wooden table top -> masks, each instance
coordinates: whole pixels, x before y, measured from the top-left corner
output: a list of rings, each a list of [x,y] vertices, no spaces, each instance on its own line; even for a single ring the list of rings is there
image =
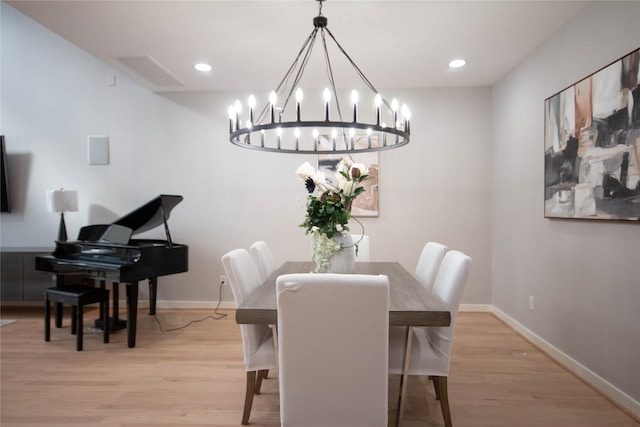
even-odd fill
[[[428,293],[416,278],[397,262],[356,262],[355,273],[376,275],[381,274],[388,276],[390,285],[389,318],[390,326],[449,326],[451,319],[451,314],[446,304],[439,298]],[[279,275],[294,273],[308,273],[314,269],[314,262],[286,262],[278,269],[252,294],[236,309],[236,323],[241,324],[277,324],[276,287],[276,280]]]

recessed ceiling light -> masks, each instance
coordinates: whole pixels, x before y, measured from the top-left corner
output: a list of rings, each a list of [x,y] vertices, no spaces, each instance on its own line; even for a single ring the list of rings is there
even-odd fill
[[[449,65],[450,68],[458,68],[463,67],[466,63],[466,61],[462,59],[455,59],[450,62]]]
[[[197,70],[203,72],[207,72],[212,70],[212,68],[209,64],[203,63],[199,63],[194,66],[194,68]]]

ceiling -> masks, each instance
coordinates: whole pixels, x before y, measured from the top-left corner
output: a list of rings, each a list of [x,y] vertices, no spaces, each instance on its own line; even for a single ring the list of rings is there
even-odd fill
[[[206,1],[22,1],[5,2],[98,59],[129,76],[154,92],[233,90],[272,90],[279,83],[313,28],[312,20],[318,13],[318,3],[312,0]],[[323,3],[322,12],[329,22],[328,27],[345,50],[372,83],[379,88],[491,86],[560,28],[589,2],[583,1],[385,1],[330,0]],[[318,88],[326,86],[326,73],[319,43],[305,73],[306,84]],[[343,57],[330,51],[337,88],[347,88],[360,82]],[[448,69],[448,61],[459,57],[467,59],[467,67],[455,70]],[[192,66],[199,62],[209,63],[214,69],[206,73],[197,72]]]

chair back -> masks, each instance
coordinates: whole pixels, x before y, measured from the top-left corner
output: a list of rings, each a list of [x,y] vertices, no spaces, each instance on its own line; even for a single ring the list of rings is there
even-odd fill
[[[246,249],[236,249],[229,252],[222,257],[222,263],[237,307],[243,303],[246,297],[262,284],[257,269],[251,256]],[[256,325],[240,324],[243,346],[244,360],[247,371],[255,371],[263,369],[270,369],[275,363],[275,350],[264,349],[263,344],[272,338],[272,332],[268,325]]]
[[[356,262],[370,262],[370,238],[368,235],[358,234],[351,234],[352,239],[354,244],[358,244],[358,250],[355,259]]]
[[[471,264],[471,258],[460,251],[453,250],[446,252],[439,269],[433,287],[433,293],[441,298],[449,307],[451,314],[451,322],[449,327],[434,327],[428,328],[429,340],[434,351],[449,359],[451,351],[454,330],[463,291],[467,281]]]
[[[416,267],[415,274],[426,289],[431,290],[440,266],[445,254],[448,250],[448,247],[438,242],[427,242],[422,251]]]
[[[253,258],[257,267],[262,283],[275,271],[276,267],[271,250],[265,241],[257,241],[251,245],[250,250],[251,255]]]
[[[288,274],[277,278],[278,334],[281,426],[387,426],[388,396],[388,330],[389,284],[387,276],[348,274]]]

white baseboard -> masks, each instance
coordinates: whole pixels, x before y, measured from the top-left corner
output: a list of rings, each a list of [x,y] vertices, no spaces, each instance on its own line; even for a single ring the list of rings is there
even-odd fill
[[[218,304],[218,301],[157,301],[156,308],[173,309],[215,309]],[[488,304],[461,304],[459,310],[459,311],[470,312],[492,312],[492,306]],[[219,308],[222,309],[235,309],[235,304],[231,301],[221,301]],[[148,308],[148,301],[141,299],[139,302],[139,308]],[[126,301],[122,300],[120,303],[120,307],[126,307]]]
[[[235,309],[235,303],[232,301],[221,301],[218,307],[218,301],[156,301],[156,309],[209,309],[213,310],[217,307],[223,309]],[[149,302],[142,299],[139,302],[139,308],[148,308]],[[126,301],[121,302],[121,307],[126,307]]]
[[[459,311],[464,312],[491,312],[491,305],[487,304],[460,304],[459,309]]]
[[[499,309],[494,306],[490,306],[490,312],[499,318],[524,337],[565,368],[594,388],[603,394],[614,403],[633,416],[640,421],[640,403],[627,394],[557,348],[552,345],[543,339]]]

